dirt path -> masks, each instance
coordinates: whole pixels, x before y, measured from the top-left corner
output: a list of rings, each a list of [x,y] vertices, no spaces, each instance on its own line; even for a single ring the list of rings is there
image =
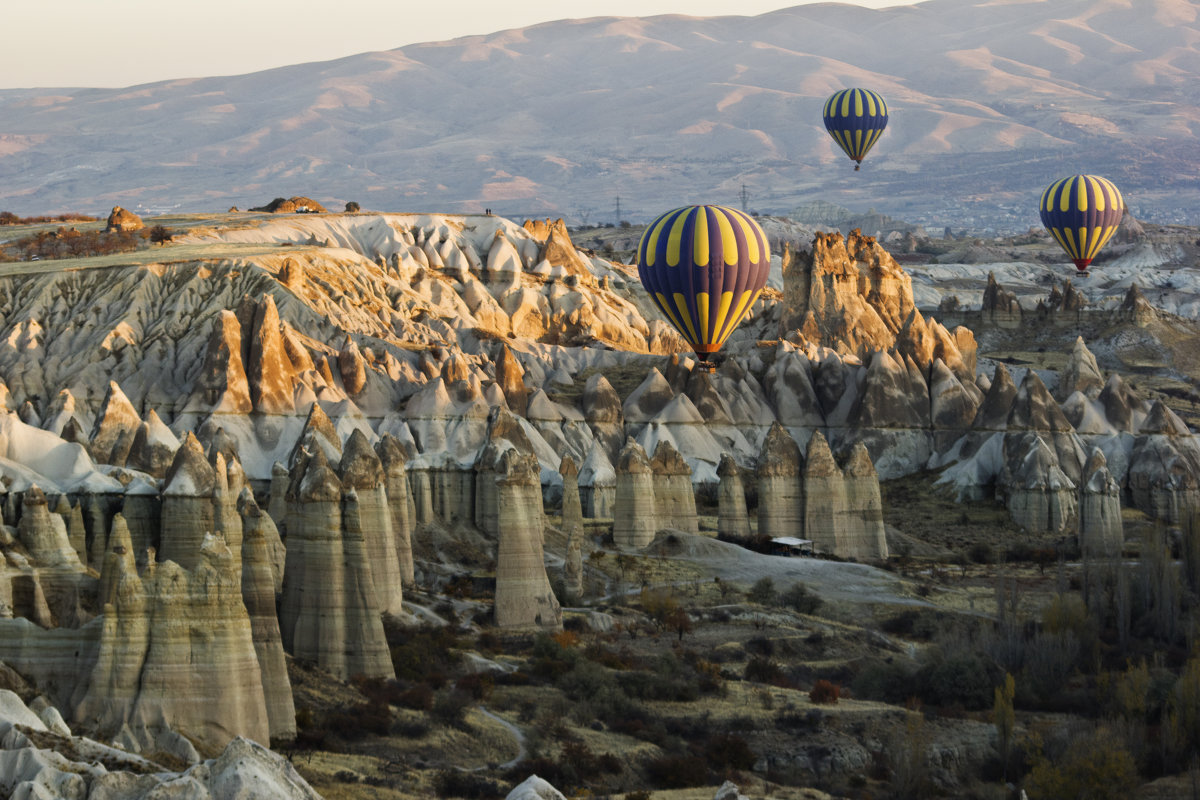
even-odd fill
[[[509,731],[516,739],[518,746],[518,753],[516,757],[500,765],[497,769],[504,770],[508,770],[520,763],[527,757],[526,740],[525,736],[521,730],[516,726],[491,712],[485,706],[479,706],[480,713],[497,723]]]

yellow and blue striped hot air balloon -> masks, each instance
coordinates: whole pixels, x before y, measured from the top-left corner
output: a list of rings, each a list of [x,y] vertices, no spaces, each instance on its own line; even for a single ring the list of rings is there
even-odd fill
[[[1040,214],[1043,224],[1072,259],[1081,275],[1086,275],[1088,265],[1115,232],[1124,215],[1124,203],[1120,192],[1112,182],[1102,177],[1081,174],[1056,181],[1043,192],[1040,202]]]
[[[769,245],[762,228],[746,214],[731,208],[712,205],[699,205],[675,209],[660,216],[647,227],[638,246],[638,270],[642,284],[656,305],[693,348],[703,363],[719,349],[748,312],[765,285],[770,267]]]
[[[824,123],[829,134],[856,164],[855,171],[859,169],[863,159],[883,133],[888,121],[887,105],[880,95],[872,91],[859,88],[850,88],[835,93],[826,101],[823,111]]]

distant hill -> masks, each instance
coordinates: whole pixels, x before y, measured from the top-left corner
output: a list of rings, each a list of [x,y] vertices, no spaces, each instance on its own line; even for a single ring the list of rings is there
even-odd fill
[[[1081,171],[1105,174],[1121,186],[1139,217],[1164,223],[1200,217],[1200,49],[1199,5],[1184,0],[931,0],[920,5],[876,10],[833,4],[802,6],[753,17],[661,17],[573,20],[238,76],[173,81],[115,90],[69,89],[0,91],[0,207],[21,214],[173,206],[183,210],[255,205],[275,196],[308,195],[332,208],[353,200],[366,209],[476,211],[614,222],[618,196],[624,217],[640,222],[673,205],[699,201],[737,204],[744,185],[750,209],[779,213],[818,199],[930,226],[1024,230],[1037,222],[1036,195],[1056,177]],[[892,124],[858,174],[824,133],[819,110],[828,93],[848,85],[872,86],[889,100]]]

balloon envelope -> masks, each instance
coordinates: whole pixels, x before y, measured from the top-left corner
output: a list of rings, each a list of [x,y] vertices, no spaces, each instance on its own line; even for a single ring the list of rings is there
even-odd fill
[[[881,135],[887,124],[888,112],[886,104],[882,97],[874,92],[859,88],[852,88],[837,92],[826,101],[823,111],[823,118],[827,131],[849,157],[860,164],[863,159]]]
[[[1083,272],[1116,230],[1124,214],[1123,198],[1116,186],[1105,178],[1091,175],[1076,175],[1055,182],[1043,192],[1040,202],[1041,221],[1074,262],[1079,271]]]
[[[675,209],[660,216],[646,228],[638,248],[638,269],[641,282],[655,304],[703,360],[718,350],[748,312],[765,285],[770,267],[770,254],[766,236],[757,222],[742,212],[723,206],[701,205]]]

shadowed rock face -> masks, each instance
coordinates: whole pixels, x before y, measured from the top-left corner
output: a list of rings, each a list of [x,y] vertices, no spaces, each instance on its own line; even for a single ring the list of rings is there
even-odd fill
[[[1185,423],[1160,401],[1156,401],[1142,425],[1135,440],[1127,479],[1133,505],[1153,517],[1177,524],[1191,511],[1200,508],[1200,446],[1189,432]]]
[[[1124,539],[1120,503],[1120,486],[1108,470],[1105,456],[1099,448],[1093,448],[1084,468],[1079,500],[1079,543],[1082,551],[1090,557],[1114,558],[1120,555]]]
[[[115,381],[110,381],[90,436],[89,451],[96,462],[120,466],[124,465],[131,449],[137,432],[142,422],[136,410]]]
[[[542,544],[544,520],[536,457],[508,449],[502,458],[496,483],[499,491],[499,540],[496,571],[495,617],[497,626],[505,628],[526,628],[533,627],[560,629],[562,624],[562,612],[550,586],[545,570]]]
[[[719,484],[718,489],[718,534],[723,537],[738,539],[747,539],[750,535],[750,527],[746,505],[744,488],[739,469],[735,461],[727,454],[723,454],[718,467]]]
[[[1009,513],[1015,523],[1031,533],[1062,532],[1076,524],[1077,498],[1076,484],[1060,469],[1056,455],[1039,433],[1027,432],[1008,436],[1004,442],[1006,465],[1001,481]]]
[[[658,508],[654,493],[653,472],[648,458],[643,448],[630,438],[622,450],[616,466],[616,487],[613,534],[614,542],[620,548],[642,548],[650,543],[659,528]]]
[[[757,471],[759,497],[758,512],[758,534],[772,538],[783,536],[796,536],[805,528],[804,513],[805,497],[803,484],[800,478],[802,463],[799,448],[795,441],[781,425],[775,422],[767,433],[759,457]]]

